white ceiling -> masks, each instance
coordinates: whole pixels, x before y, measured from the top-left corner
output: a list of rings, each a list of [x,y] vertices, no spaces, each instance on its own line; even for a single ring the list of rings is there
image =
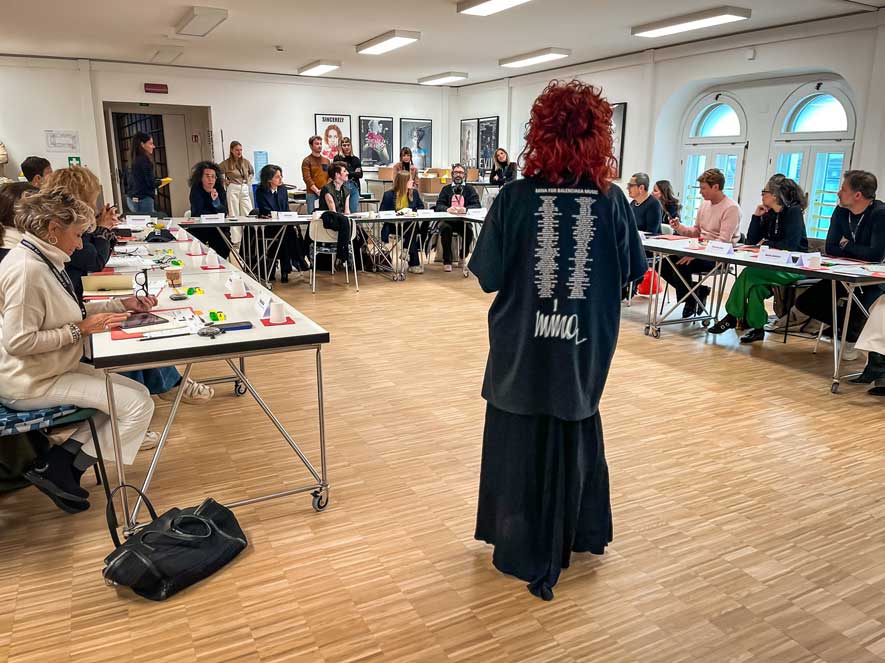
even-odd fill
[[[230,13],[228,20],[205,38],[179,38],[173,32],[189,4],[174,0],[42,0],[30,2],[9,0],[0,12],[0,51],[6,54],[44,55],[141,62],[149,62],[158,45],[182,44],[185,52],[174,64],[288,74],[316,59],[334,59],[344,63],[332,76],[351,79],[414,83],[418,78],[446,71],[468,71],[471,83],[698,39],[863,11],[861,4],[842,0],[729,0],[536,0],[490,17],[463,16],[456,13],[457,0],[342,0],[335,2],[295,0],[196,0],[200,4],[226,8]],[[630,36],[631,26],[727,4],[751,8],[754,14],[749,21],[652,40]],[[357,55],[353,46],[394,28],[421,31],[421,41],[381,56]],[[500,69],[498,59],[550,46],[573,49],[572,58],[523,70]],[[862,0],[865,5],[885,6],[885,0]],[[274,45],[283,45],[285,52],[276,52]]]

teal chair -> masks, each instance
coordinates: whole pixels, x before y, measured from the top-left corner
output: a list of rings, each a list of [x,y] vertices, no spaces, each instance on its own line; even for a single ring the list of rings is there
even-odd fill
[[[16,434],[25,433],[36,430],[44,431],[61,426],[88,421],[98,461],[94,467],[97,481],[103,486],[106,497],[109,503],[111,498],[105,465],[93,417],[97,414],[97,410],[93,409],[81,408],[71,405],[58,406],[30,411],[19,411],[0,405],[0,438]]]

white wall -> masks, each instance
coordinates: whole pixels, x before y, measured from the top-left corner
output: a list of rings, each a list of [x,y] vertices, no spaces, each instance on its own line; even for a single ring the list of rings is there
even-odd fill
[[[359,115],[393,116],[395,149],[399,147],[399,117],[432,119],[434,163],[447,164],[449,89],[422,86],[305,79],[294,77],[100,62],[18,58],[0,58],[0,90],[4,110],[0,115],[0,140],[6,143],[11,155],[7,176],[16,177],[20,160],[30,154],[46,155],[56,167],[67,166],[67,155],[47,155],[43,133],[44,129],[74,129],[80,131],[82,163],[96,170],[106,191],[112,190],[103,107],[104,101],[210,106],[215,137],[243,142],[248,157],[255,150],[267,150],[270,161],[283,167],[286,181],[301,183],[300,162],[309,151],[307,140],[314,132],[314,113],[350,113],[353,133],[357,132]],[[169,95],[144,94],[143,83],[167,83]],[[226,156],[226,147],[215,143],[215,157],[220,160]]]
[[[695,43],[459,89],[451,104],[449,153],[457,154],[459,119],[498,114],[511,130],[501,138],[514,157],[523,146],[523,134],[533,100],[552,78],[576,78],[601,87],[609,101],[629,103],[622,173],[649,172],[653,179],[669,179],[681,189],[682,177],[680,163],[683,124],[688,110],[705,90],[733,90],[738,94],[748,115],[748,150],[744,173],[742,204],[746,224],[756,204],[755,196],[771,173],[768,162],[773,123],[782,103],[796,87],[816,74],[844,80],[857,112],[857,137],[852,166],[877,172],[883,181],[882,196],[885,190],[885,96],[885,11],[788,27]]]

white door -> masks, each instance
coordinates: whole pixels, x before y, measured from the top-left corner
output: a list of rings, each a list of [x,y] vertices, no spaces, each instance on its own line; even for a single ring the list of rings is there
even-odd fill
[[[694,223],[701,200],[697,179],[707,168],[717,168],[722,171],[725,176],[724,194],[740,203],[744,150],[743,146],[728,145],[689,150],[686,154],[683,162],[684,170],[684,182],[682,196],[683,209],[681,221],[690,225]]]

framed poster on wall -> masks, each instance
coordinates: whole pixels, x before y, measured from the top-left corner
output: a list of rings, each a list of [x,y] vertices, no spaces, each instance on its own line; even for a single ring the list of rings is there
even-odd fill
[[[621,177],[621,165],[623,160],[624,150],[625,128],[627,112],[627,102],[611,104],[613,113],[612,118],[613,154],[617,162],[617,170],[615,178],[618,179]]]
[[[359,116],[359,154],[363,167],[376,168],[380,166],[387,166],[392,164],[394,159],[393,152],[393,117]]]
[[[477,139],[479,119],[462,119],[460,123],[460,143],[459,162],[467,168],[476,167],[477,151]]]
[[[419,170],[432,167],[432,121],[428,119],[422,119],[400,118],[400,141],[401,147],[410,147],[412,154],[412,161]]]
[[[315,114],[315,133],[323,138],[322,155],[331,160],[337,155],[340,149],[340,143],[342,138],[351,136],[351,116],[340,114]]]
[[[489,172],[493,166],[494,155],[498,147],[499,135],[499,116],[479,118],[478,123],[478,150],[477,161],[478,167],[481,173]]]

